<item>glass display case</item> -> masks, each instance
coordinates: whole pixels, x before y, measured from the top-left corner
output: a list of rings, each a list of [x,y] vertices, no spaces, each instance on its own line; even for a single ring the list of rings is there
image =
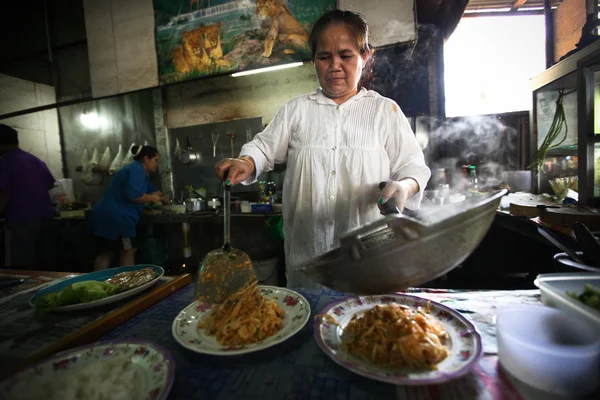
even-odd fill
[[[539,162],[541,168],[532,168],[534,193],[546,193],[555,194],[555,189],[562,186],[569,187],[579,193],[579,205],[600,206],[600,41],[596,41],[556,64],[531,80],[532,86],[531,134],[529,144],[530,163]],[[545,153],[538,150],[547,146]]]

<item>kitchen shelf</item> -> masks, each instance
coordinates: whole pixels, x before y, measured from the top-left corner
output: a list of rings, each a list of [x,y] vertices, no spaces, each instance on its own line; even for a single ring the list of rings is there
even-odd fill
[[[569,146],[567,147],[561,147],[550,149],[547,151],[546,155],[547,157],[566,156],[570,156],[577,155],[578,150],[577,146]]]
[[[600,205],[600,135],[595,132],[600,130],[600,39],[589,45],[551,67],[531,80],[532,94],[532,104],[530,112],[531,130],[529,142],[529,163],[533,160],[540,144],[550,128],[556,108],[556,101],[560,91],[564,92],[563,106],[564,106],[568,129],[568,134],[565,146],[549,150],[546,155],[546,159],[555,159],[559,163],[564,163],[568,156],[576,156],[579,200],[580,205],[596,207]],[[532,186],[534,193],[553,193],[549,188],[547,174],[534,172]],[[572,169],[564,169],[564,176],[572,175]]]

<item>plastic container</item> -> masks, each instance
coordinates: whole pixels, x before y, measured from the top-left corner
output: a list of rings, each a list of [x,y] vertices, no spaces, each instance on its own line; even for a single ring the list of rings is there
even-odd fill
[[[271,204],[267,204],[251,203],[252,214],[253,213],[269,213],[273,210]]]
[[[267,260],[257,261],[253,262],[254,269],[258,280],[260,284],[267,285],[278,286],[278,275],[276,271],[277,270],[278,258],[272,258]]]
[[[579,320],[559,310],[547,307],[534,305],[512,305],[502,307],[497,311],[496,320],[499,362],[503,368],[515,377],[531,386],[544,391],[567,396],[580,396],[592,393],[600,386],[598,375],[600,368],[600,340],[596,330]]]
[[[584,291],[584,284],[590,284],[596,287],[600,288],[600,274],[583,272],[579,273],[562,273],[542,274],[538,276],[534,283],[539,287],[541,293],[542,301],[546,305],[560,309],[566,313],[578,318],[589,324],[600,333],[600,312],[592,308],[578,300],[566,294],[568,292],[573,292],[579,295]]]
[[[250,213],[252,212],[252,208],[250,202],[248,201],[241,201],[240,205],[241,213]]]

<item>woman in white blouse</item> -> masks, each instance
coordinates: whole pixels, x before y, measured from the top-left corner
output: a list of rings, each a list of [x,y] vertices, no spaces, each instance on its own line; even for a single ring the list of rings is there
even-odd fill
[[[216,166],[216,174],[222,181],[226,173],[230,184],[252,184],[261,173],[274,169],[274,164],[288,161],[283,186],[283,219],[288,287],[303,288],[321,287],[295,269],[299,265],[338,246],[339,237],[346,231],[381,218],[379,207],[392,197],[400,210],[418,208],[430,174],[423,155],[406,118],[395,102],[363,87],[360,80],[373,52],[368,43],[368,25],[362,15],[349,11],[334,10],[321,17],[311,32],[310,42],[316,73],[320,86],[315,92],[297,97],[286,103],[264,130],[242,148],[239,159],[223,159]],[[381,181],[389,181],[384,190],[379,192],[378,186]]]

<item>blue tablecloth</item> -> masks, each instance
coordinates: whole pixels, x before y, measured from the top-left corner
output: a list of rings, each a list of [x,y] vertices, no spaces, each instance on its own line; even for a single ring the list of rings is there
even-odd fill
[[[298,334],[286,341],[267,350],[245,355],[224,357],[200,355],[184,348],[175,341],[171,332],[172,322],[179,312],[193,301],[193,286],[189,285],[133,318],[107,335],[102,340],[142,339],[154,341],[171,351],[176,364],[175,380],[169,399],[261,399],[336,400],[387,399],[465,399],[469,398],[486,399],[520,399],[519,395],[509,381],[498,372],[495,355],[484,357],[473,371],[464,377],[442,385],[414,387],[408,386],[396,386],[366,379],[339,366],[319,349],[313,337],[313,317],[328,304],[347,296],[333,291],[300,291],[310,302],[312,314],[308,323]]]

